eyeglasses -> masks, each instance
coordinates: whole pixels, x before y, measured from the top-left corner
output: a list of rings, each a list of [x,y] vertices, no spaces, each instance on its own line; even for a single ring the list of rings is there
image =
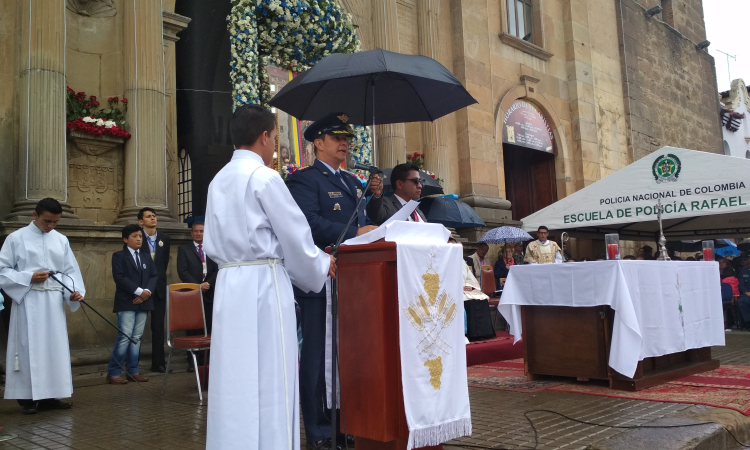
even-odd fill
[[[403,181],[410,181],[412,182],[416,185],[422,185],[422,182],[420,178],[412,178],[410,179],[406,179]]]

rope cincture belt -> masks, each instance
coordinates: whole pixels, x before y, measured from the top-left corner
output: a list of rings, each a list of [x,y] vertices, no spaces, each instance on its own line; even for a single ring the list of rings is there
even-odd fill
[[[33,286],[29,289],[35,291],[63,291],[63,288],[58,286],[54,286],[50,287],[46,286]]]
[[[284,375],[285,397],[285,406],[287,422],[287,432],[289,445],[289,449],[293,450],[293,442],[291,426],[291,421],[289,407],[289,396],[288,387],[285,342],[281,301],[279,287],[276,271],[276,266],[283,266],[283,260],[279,259],[264,259],[260,260],[243,261],[223,263],[218,265],[219,270],[233,267],[250,266],[267,265],[271,267],[273,273],[279,317],[279,321],[282,345],[282,358]]]

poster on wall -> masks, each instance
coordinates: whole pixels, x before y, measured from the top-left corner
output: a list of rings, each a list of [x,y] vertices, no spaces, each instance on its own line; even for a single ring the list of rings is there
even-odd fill
[[[532,103],[522,100],[516,100],[508,109],[505,113],[503,123],[503,143],[551,153],[555,152],[554,136],[550,127],[543,113]]]
[[[315,159],[314,144],[305,140],[303,136],[305,131],[313,121],[305,120],[300,121],[280,109],[274,109],[277,116],[279,128],[279,137],[276,151],[280,159],[280,165],[294,164],[300,167],[304,167],[312,165]],[[296,77],[297,73],[268,64],[266,68],[271,88],[271,95],[274,95]]]

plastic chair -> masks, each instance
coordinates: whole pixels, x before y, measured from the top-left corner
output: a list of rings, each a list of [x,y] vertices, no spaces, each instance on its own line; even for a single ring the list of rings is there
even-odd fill
[[[172,353],[175,348],[188,351],[192,356],[199,396],[201,404],[203,399],[198,367],[195,352],[204,350],[204,364],[207,364],[206,352],[210,349],[211,338],[207,331],[201,290],[199,284],[187,283],[178,283],[168,285],[166,304],[166,319],[168,328],[167,343],[170,349],[167,361],[162,392],[162,396],[165,391],[169,372]],[[172,332],[202,329],[205,335],[172,337]]]

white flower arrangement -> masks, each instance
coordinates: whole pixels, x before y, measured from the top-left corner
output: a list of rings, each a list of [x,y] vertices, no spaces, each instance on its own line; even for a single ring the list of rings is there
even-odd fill
[[[100,118],[96,118],[87,116],[82,118],[83,121],[87,123],[92,123],[98,126],[103,126],[106,128],[112,128],[112,127],[117,124],[115,122],[110,120],[106,120],[106,121]]]
[[[352,53],[362,51],[351,17],[334,0],[232,0],[232,10],[227,18],[231,45],[231,68],[230,75],[233,87],[233,101],[235,107],[249,103],[267,105],[271,97],[269,81],[265,67],[271,62],[284,69],[296,72],[302,72],[310,68],[324,57],[333,53]],[[367,163],[371,162],[371,145],[368,129],[356,126],[357,134],[350,145],[350,151],[358,162]]]

